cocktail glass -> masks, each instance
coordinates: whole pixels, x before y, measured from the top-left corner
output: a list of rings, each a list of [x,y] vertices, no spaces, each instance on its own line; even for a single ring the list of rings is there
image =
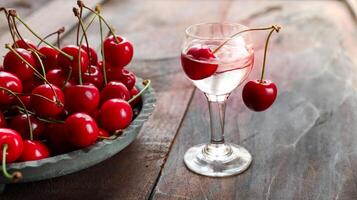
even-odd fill
[[[206,144],[199,144],[188,149],[184,156],[185,165],[192,171],[202,175],[214,177],[222,177],[234,175],[241,173],[249,167],[253,158],[246,149],[238,145],[230,143],[226,143],[224,139],[224,127],[226,102],[231,92],[241,84],[248,76],[252,68],[254,61],[254,52],[252,42],[248,32],[244,32],[234,37],[230,36],[249,28],[239,24],[223,23],[203,23],[193,25],[187,28],[184,42],[181,54],[181,61],[184,72],[197,88],[203,92],[207,98],[209,106],[210,120],[210,143]]]

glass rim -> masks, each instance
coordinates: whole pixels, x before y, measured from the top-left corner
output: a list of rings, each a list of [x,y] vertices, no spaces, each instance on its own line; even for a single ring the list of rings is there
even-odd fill
[[[234,27],[239,27],[243,28],[243,30],[249,29],[250,28],[242,24],[229,22],[202,22],[204,23],[199,23],[193,24],[186,28],[185,31],[186,36],[188,36],[196,39],[207,40],[226,40],[232,38],[228,36],[226,37],[211,37],[199,36],[195,34],[191,33],[190,34],[190,29],[192,29],[192,28],[204,25],[226,25]],[[243,33],[242,34],[242,35],[247,34],[247,32]]]

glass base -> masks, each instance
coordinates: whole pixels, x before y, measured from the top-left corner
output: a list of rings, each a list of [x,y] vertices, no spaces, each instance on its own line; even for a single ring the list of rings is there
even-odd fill
[[[223,177],[235,175],[239,174],[243,172],[248,169],[252,161],[252,157],[248,151],[244,148],[238,145],[232,144],[201,144],[192,147],[188,149],[184,156],[184,162],[187,167],[192,171],[198,174],[213,177]]]

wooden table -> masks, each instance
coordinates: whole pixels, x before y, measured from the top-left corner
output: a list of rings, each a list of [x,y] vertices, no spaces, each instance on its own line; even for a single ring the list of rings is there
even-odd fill
[[[126,36],[133,41],[135,49],[135,59],[128,68],[141,77],[150,78],[157,93],[157,107],[151,119],[144,125],[139,136],[133,144],[112,158],[95,166],[77,173],[50,180],[26,184],[8,185],[0,199],[184,199],[250,199],[254,200],[267,199],[307,199],[318,200],[333,199],[348,200],[357,199],[357,111],[357,97],[356,93],[357,81],[357,37],[356,20],[344,1],[236,1],[224,0],[220,1],[158,0],[152,1],[108,0],[103,3],[104,14],[116,29],[118,33]],[[193,145],[208,141],[208,111],[204,96],[185,77],[181,69],[179,58],[180,47],[184,34],[184,29],[191,24],[209,21],[226,21],[239,22],[254,27],[276,24],[281,24],[283,28],[280,34],[273,36],[268,61],[267,78],[274,80],[279,87],[279,95],[275,104],[266,112],[256,113],[249,111],[241,102],[241,88],[236,89],[229,100],[226,118],[226,137],[228,141],[240,144],[247,148],[253,156],[253,162],[250,168],[242,175],[226,178],[207,178],[192,173],[186,169],[183,163],[183,155],[187,149]],[[37,8],[35,12],[27,12],[25,17],[31,25],[43,35],[63,25],[69,30],[76,24],[71,12],[74,1],[53,0]],[[249,78],[259,78],[263,46],[266,33],[255,33],[256,65]],[[99,46],[99,33],[96,25],[90,32],[90,39],[92,46]],[[75,35],[73,29],[63,37],[63,43],[73,43]],[[1,45],[10,41],[3,31],[0,38]],[[100,0],[87,1],[92,6]]]

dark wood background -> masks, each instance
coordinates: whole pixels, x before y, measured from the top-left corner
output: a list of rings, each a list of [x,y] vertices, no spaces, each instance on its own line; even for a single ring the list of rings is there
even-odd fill
[[[135,142],[114,157],[86,170],[63,177],[33,183],[9,185],[0,199],[178,199],[231,199],[248,200],[273,199],[350,200],[357,199],[357,113],[357,97],[356,93],[357,79],[357,22],[351,8],[343,1],[265,1],[257,0],[241,1],[223,0],[219,1],[159,0],[150,1],[132,0],[89,0],[85,2],[92,7],[102,1],[104,14],[119,34],[124,35],[134,43],[136,57],[128,69],[133,71],[139,76],[152,79],[157,95],[157,107],[152,117],[144,126]],[[279,95],[275,104],[267,112],[255,113],[250,111],[242,104],[240,87],[236,89],[229,100],[226,119],[226,140],[245,146],[253,156],[253,165],[242,175],[226,178],[207,178],[192,173],[186,169],[183,163],[183,155],[190,146],[208,141],[208,113],[204,96],[185,77],[180,67],[179,54],[185,28],[195,22],[228,21],[242,23],[252,27],[281,24],[283,28],[279,34],[273,36],[268,59],[267,78],[274,80],[278,85]],[[64,25],[69,32],[61,39],[63,44],[73,43],[75,39],[74,27],[76,23],[71,11],[76,1],[62,0],[15,1],[1,0],[0,6],[15,7],[31,26],[44,35]],[[266,33],[254,33],[256,63],[250,79],[258,78]],[[0,46],[11,41],[2,16],[0,23]],[[89,33],[92,46],[100,46],[98,26],[94,26]],[[27,32],[22,31],[26,37],[32,38]],[[0,53],[4,56],[5,49],[1,47]]]

